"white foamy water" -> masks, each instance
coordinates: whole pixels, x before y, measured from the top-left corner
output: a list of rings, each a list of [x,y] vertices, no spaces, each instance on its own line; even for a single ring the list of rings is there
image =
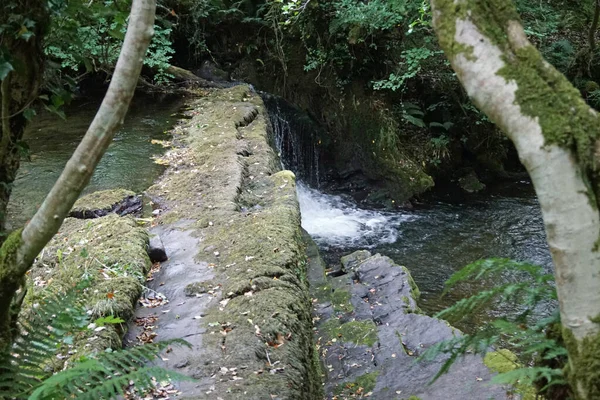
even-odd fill
[[[386,243],[393,243],[398,240],[400,226],[402,222],[414,219],[413,216],[381,211],[360,209],[354,203],[339,196],[327,195],[298,182],[297,191],[302,218],[302,226],[319,245],[329,247],[363,247],[370,248]]]

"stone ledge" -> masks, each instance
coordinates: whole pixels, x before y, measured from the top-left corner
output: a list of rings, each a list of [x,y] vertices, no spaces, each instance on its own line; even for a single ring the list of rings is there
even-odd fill
[[[270,127],[262,100],[248,86],[237,86],[229,89],[212,90],[194,102],[187,113],[193,117],[181,123],[175,130],[174,147],[160,161],[169,165],[164,174],[148,191],[164,210],[156,220],[169,257],[151,287],[166,294],[171,304],[158,309],[157,338],[184,337],[194,346],[192,351],[173,351],[163,365],[196,378],[197,382],[177,384],[182,392],[180,398],[207,399],[322,399],[321,377],[312,337],[311,305],[307,287],[305,257],[301,242],[300,217],[295,190],[295,175],[289,171],[279,171],[279,161],[269,145]],[[152,286],[159,281],[165,285]]]
[[[127,320],[133,315],[136,302],[141,294],[146,275],[150,267],[150,262],[146,252],[148,237],[146,230],[138,226],[132,217],[119,217],[115,213],[102,218],[89,220],[67,218],[59,231],[44,249],[34,264],[28,276],[28,291],[24,305],[24,310],[41,301],[48,292],[63,293],[87,278],[91,284],[84,292],[86,296],[84,301],[93,321],[97,318],[110,315]],[[76,356],[110,348],[116,349],[121,347],[121,339],[126,325],[109,325],[100,332],[89,331],[77,336],[71,350],[77,350]],[[59,369],[68,358],[61,361],[57,359]]]

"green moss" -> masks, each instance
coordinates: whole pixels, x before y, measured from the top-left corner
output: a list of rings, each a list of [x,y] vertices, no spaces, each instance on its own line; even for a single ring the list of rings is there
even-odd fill
[[[500,349],[496,351],[486,353],[483,362],[492,371],[500,374],[509,372],[522,367],[522,366],[518,361],[517,355],[508,349]],[[538,398],[536,388],[529,384],[520,383],[515,386],[515,390],[520,396],[521,400],[535,400]]]
[[[15,265],[17,253],[22,242],[22,238],[21,236],[23,229],[18,229],[10,234],[2,244],[0,248],[0,280],[4,280],[9,276],[14,275],[14,271],[11,267]]]
[[[502,0],[492,0],[484,2],[472,0],[457,3],[450,0],[435,0],[434,9],[440,16],[436,21],[436,31],[440,45],[446,54],[451,60],[458,54],[462,54],[468,57],[472,57],[472,49],[456,41],[456,21],[470,19],[478,28],[491,42],[500,46],[506,46],[508,41],[506,29],[510,21],[520,22],[520,17],[512,1]]]
[[[126,198],[131,196],[135,196],[135,193],[129,190],[121,189],[115,189],[111,190],[106,190],[94,192],[84,196],[77,200],[72,209],[71,212],[80,212],[98,210],[110,211],[114,206],[122,201]]]
[[[400,266],[406,274],[407,276],[407,281],[411,289],[411,294],[414,300],[416,301],[420,298],[421,294],[420,289],[419,289],[410,272],[405,266]]]
[[[375,388],[379,371],[373,371],[375,372],[366,373],[356,378],[353,382],[345,383],[338,385],[334,388],[334,394],[341,396],[347,395],[348,396],[352,396],[358,394],[365,394],[372,391]]]
[[[489,352],[485,354],[484,360],[484,364],[491,370],[498,373],[505,373],[513,370],[518,367],[517,357],[514,353],[507,349],[500,349],[493,352]]]
[[[355,310],[351,303],[351,295],[349,291],[344,289],[340,288],[334,290],[329,284],[325,284],[316,288],[315,293],[317,298],[320,303],[331,302],[334,309],[334,311],[348,313],[350,313]]]
[[[215,283],[212,281],[204,281],[200,282],[194,282],[187,285],[184,289],[184,293],[188,296],[194,296],[197,294],[201,294],[206,293],[211,290],[215,287]]]
[[[351,300],[351,295],[348,291],[341,289],[336,289],[332,294],[331,298],[334,311],[340,311],[349,313],[355,310],[351,303],[350,298]]]
[[[359,345],[373,346],[378,341],[377,328],[373,321],[369,320],[365,321],[352,321],[341,324],[339,320],[334,318],[327,321],[320,326],[320,331],[327,335],[330,339],[334,339]]]
[[[575,150],[578,156],[578,161],[584,168],[595,169],[594,160],[594,144],[599,135],[598,118],[582,98],[578,90],[572,86],[566,78],[552,66],[545,62],[540,53],[532,45],[514,51],[514,59],[505,59],[506,66],[500,70],[498,74],[509,80],[514,80],[518,86],[516,94],[516,103],[520,106],[523,113],[534,118],[538,118],[546,142]]]
[[[577,340],[570,329],[563,327],[563,337],[569,356],[569,361],[565,373],[571,388],[574,388],[574,392],[580,391],[578,396],[576,393],[576,398],[596,399],[600,397],[600,333],[589,335],[581,340]],[[598,317],[594,319],[598,321]]]
[[[67,218],[59,232],[47,245],[30,272],[26,302],[28,306],[42,300],[48,291],[63,292],[85,279],[91,280],[92,285],[84,291],[84,303],[92,313],[92,318],[109,315],[128,320],[133,314],[136,302],[140,295],[150,263],[146,251],[148,240],[147,232],[138,226],[132,217],[119,217],[113,214],[102,218],[87,220]],[[76,347],[89,348],[93,350],[103,349],[108,347],[115,348],[115,337],[119,339],[123,332],[120,326],[110,325],[100,337],[93,332],[78,338],[82,343],[75,343]],[[93,346],[81,347],[91,342]],[[98,337],[91,341],[91,337]]]
[[[597,82],[593,81],[587,81],[584,86],[584,90],[589,93],[598,90],[600,90],[600,86]]]

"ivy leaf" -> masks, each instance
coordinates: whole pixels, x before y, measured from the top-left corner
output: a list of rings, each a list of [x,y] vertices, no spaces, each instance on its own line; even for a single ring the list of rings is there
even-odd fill
[[[6,60],[2,58],[0,58],[0,81],[5,79],[8,74],[12,71],[14,70],[14,69],[11,63]]]
[[[35,110],[31,108],[28,108],[23,111],[23,115],[27,121],[31,121],[36,114]]]

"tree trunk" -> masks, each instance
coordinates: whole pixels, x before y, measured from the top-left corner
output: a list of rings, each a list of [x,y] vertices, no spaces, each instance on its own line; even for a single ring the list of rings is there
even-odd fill
[[[0,96],[2,126],[0,138],[0,232],[5,232],[6,210],[12,187],[20,161],[19,150],[17,144],[22,138],[26,124],[23,113],[37,98],[43,77],[44,54],[42,47],[42,41],[49,24],[49,17],[46,0],[21,0],[11,2],[0,9],[0,25],[6,26],[0,37],[0,45],[4,46],[14,70],[7,75],[2,81],[2,88]],[[25,33],[32,35],[26,39],[22,37],[23,27],[9,19],[16,15],[36,22],[33,27],[25,28]],[[5,238],[0,236],[0,244]],[[22,34],[16,34],[20,29]]]
[[[78,197],[91,178],[94,170],[113,138],[116,131],[122,124],[137,83],[146,51],[153,33],[154,17],[156,4],[156,0],[134,0],[124,43],[110,84],[102,104],[84,137],[52,189],[35,215],[22,231],[15,232],[9,237],[0,249],[0,346],[10,343],[10,336],[6,330],[11,324],[10,304],[20,281],[31,266],[35,258],[60,227]]]
[[[585,104],[579,93],[560,73],[547,63],[527,39],[514,6],[510,0],[498,0],[485,2],[462,0],[431,0],[434,26],[441,45],[465,89],[476,105],[492,119],[514,142],[522,162],[529,172],[541,205],[548,241],[554,263],[558,296],[564,335],[569,353],[569,382],[580,399],[600,399],[600,254],[598,250],[600,235],[600,217],[597,197],[600,148],[600,124],[596,112]]]

